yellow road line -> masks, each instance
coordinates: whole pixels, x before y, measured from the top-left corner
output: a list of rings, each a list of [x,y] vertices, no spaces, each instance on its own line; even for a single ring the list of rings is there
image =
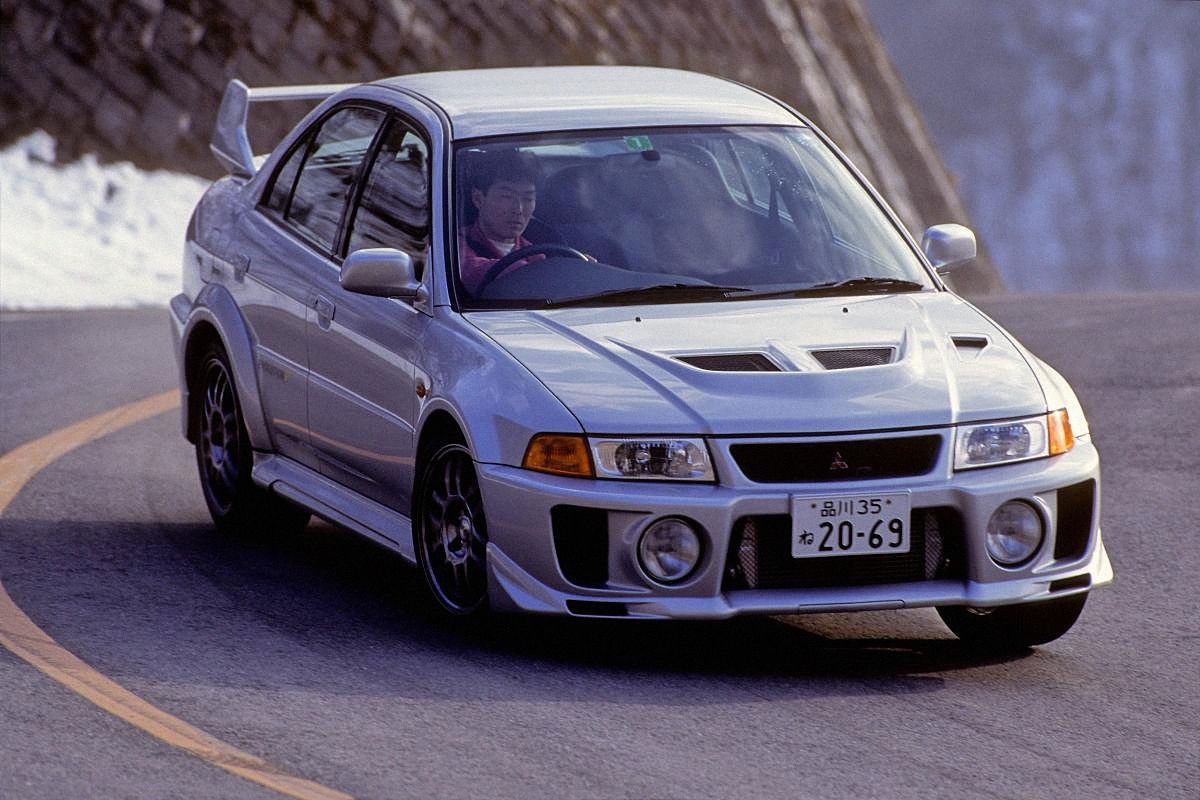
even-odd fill
[[[227,744],[148,703],[86,664],[47,635],[16,605],[0,583],[0,643],[16,655],[86,699],[115,716],[165,742],[186,751],[232,773],[298,800],[352,800],[347,794],[279,770],[258,757]],[[141,421],[178,407],[179,392],[170,391],[113,409],[54,432],[0,456],[0,515],[36,473],[73,449]]]

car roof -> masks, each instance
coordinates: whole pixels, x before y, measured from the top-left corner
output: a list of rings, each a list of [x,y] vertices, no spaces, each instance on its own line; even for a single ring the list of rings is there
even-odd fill
[[[687,71],[660,68],[609,66],[567,66],[462,70],[411,74],[384,79],[374,83],[414,93],[441,108],[450,119],[453,139],[510,134],[578,129],[662,125],[802,124],[800,120],[772,98],[731,81]]]

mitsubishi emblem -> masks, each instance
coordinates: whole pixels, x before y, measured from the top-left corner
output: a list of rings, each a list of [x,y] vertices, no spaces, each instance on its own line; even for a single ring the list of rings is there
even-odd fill
[[[849,469],[849,465],[844,461],[840,452],[839,451],[835,451],[832,463],[830,465],[829,470],[832,471]]]

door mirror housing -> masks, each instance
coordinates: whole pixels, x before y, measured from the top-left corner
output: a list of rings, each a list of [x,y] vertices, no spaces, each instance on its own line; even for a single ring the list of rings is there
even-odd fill
[[[392,248],[368,248],[355,251],[346,258],[341,268],[339,281],[341,286],[348,291],[369,295],[396,298],[411,301],[419,301],[427,293],[417,276],[415,262],[408,253]]]
[[[922,241],[922,250],[938,274],[945,275],[964,265],[977,256],[977,245],[974,233],[966,226],[950,223],[931,226],[925,231]]]

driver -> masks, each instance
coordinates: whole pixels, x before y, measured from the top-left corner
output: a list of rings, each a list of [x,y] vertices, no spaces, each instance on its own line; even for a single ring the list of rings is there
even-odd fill
[[[532,245],[523,235],[532,217],[536,203],[536,185],[540,177],[540,166],[534,153],[509,150],[483,156],[483,162],[470,175],[470,200],[478,213],[475,221],[461,229],[459,237],[460,277],[469,291],[475,292],[491,266],[499,259],[514,251]],[[515,262],[500,274],[505,274],[530,262],[543,259],[544,255],[537,254]]]

